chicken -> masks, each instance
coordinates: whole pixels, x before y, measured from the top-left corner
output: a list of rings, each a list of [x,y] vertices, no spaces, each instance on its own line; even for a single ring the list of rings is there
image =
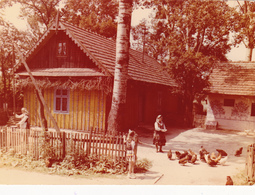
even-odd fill
[[[192,157],[190,161],[190,163],[195,164],[195,163],[197,159],[197,154],[193,154],[195,155],[192,155]]]
[[[186,156],[188,161],[191,161],[192,157],[192,155],[191,154],[187,154],[187,156]]]
[[[204,155],[206,154],[210,154],[209,153],[202,145],[201,148],[199,151],[200,159],[201,161],[205,161]]]
[[[213,160],[218,164],[218,163],[221,159],[222,157],[220,153],[219,153],[217,157],[215,157],[217,158]]]
[[[231,177],[229,176],[228,177],[227,175],[226,180],[227,178],[226,185],[233,185],[233,181]]]
[[[179,165],[180,164],[184,166],[188,161],[187,156],[185,156],[185,157],[180,159],[179,161]]]
[[[235,156],[240,156],[242,153],[243,147],[239,148],[235,153]]]
[[[171,149],[170,149],[167,154],[168,159],[171,160],[172,158],[172,153]]]
[[[185,150],[184,153],[183,152],[180,156],[180,159],[182,159],[188,155],[188,151]]]
[[[181,153],[179,151],[175,151],[176,157],[178,159],[180,159]]]
[[[219,164],[224,165],[225,165],[228,159],[228,156],[225,156],[219,160]]]
[[[222,154],[220,155],[223,157],[228,156],[228,155],[224,150],[220,149],[216,149],[217,152]]]
[[[212,152],[210,156],[211,159],[214,160],[216,159],[216,156],[214,152]]]
[[[216,166],[219,161],[221,157],[221,155],[214,160],[212,160],[209,154],[205,154],[204,156],[205,160],[206,161],[208,165],[212,166]]]
[[[194,153],[191,149],[189,149],[189,153],[192,155],[195,155],[195,151]]]

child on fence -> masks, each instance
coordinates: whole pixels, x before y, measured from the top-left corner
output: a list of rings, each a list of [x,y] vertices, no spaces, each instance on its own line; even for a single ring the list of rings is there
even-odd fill
[[[135,179],[134,170],[135,165],[137,157],[137,144],[138,140],[137,135],[134,131],[130,130],[129,131],[127,136],[128,137],[124,136],[124,141],[126,144],[126,157],[129,165],[128,166],[128,178],[131,179]]]
[[[30,128],[29,119],[29,113],[26,108],[22,108],[21,110],[22,114],[21,115],[17,115],[16,113],[15,117],[17,118],[21,118],[21,119],[17,124],[17,126],[21,129],[28,129]]]

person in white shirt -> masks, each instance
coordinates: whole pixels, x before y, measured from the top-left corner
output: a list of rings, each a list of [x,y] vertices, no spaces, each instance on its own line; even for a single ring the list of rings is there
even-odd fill
[[[30,128],[29,121],[29,113],[26,108],[22,108],[21,110],[22,114],[21,115],[17,115],[16,113],[15,117],[17,118],[21,118],[21,119],[17,124],[17,126],[21,129],[28,129]]]

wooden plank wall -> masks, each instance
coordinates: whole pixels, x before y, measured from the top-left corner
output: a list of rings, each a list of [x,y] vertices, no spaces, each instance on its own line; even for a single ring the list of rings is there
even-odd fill
[[[44,97],[47,104],[60,129],[86,130],[96,129],[104,131],[106,127],[105,128],[106,112],[106,95],[102,92],[104,91],[94,90],[91,91],[87,90],[78,91],[80,90],[70,90],[69,109],[69,114],[62,114],[54,113],[54,89],[45,89],[44,92]],[[24,94],[24,107],[26,107],[30,113],[30,120],[31,126],[41,126],[40,122],[39,111],[39,103],[36,96],[35,92],[31,89],[30,91],[28,88]],[[54,128],[53,124],[48,116],[45,112],[48,123],[48,128]]]

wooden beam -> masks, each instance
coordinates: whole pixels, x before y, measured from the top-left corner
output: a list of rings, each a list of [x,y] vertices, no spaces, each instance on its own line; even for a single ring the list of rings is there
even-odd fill
[[[25,67],[31,79],[33,84],[34,84],[35,88],[37,91],[40,99],[46,111],[53,123],[54,127],[57,132],[60,132],[60,130],[55,119],[52,115],[45,101],[41,91],[37,84],[36,83],[35,79],[32,74],[22,54],[19,49],[16,45],[17,44],[14,44],[15,48],[17,51],[19,55],[21,60]]]

